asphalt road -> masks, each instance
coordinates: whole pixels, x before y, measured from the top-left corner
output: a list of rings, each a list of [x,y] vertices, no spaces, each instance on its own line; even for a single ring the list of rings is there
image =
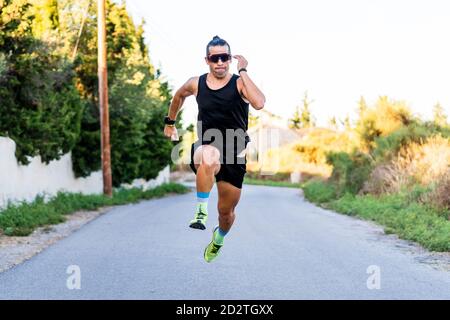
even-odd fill
[[[115,208],[21,265],[0,274],[0,299],[450,299],[450,271],[438,270],[420,260],[425,254],[412,245],[383,234],[382,229],[370,223],[321,209],[305,201],[298,190],[292,189],[244,185],[242,197],[237,209],[237,218],[233,229],[227,236],[220,257],[210,265],[203,260],[203,250],[210,240],[212,228],[217,224],[217,193],[214,188],[210,201],[210,214],[207,231],[188,229],[195,202],[195,192]]]

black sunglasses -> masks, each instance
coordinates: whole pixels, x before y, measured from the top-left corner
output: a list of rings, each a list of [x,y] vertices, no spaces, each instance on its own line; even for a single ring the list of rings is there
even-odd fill
[[[219,54],[209,55],[208,58],[209,61],[214,63],[218,63],[219,59],[223,62],[227,62],[227,61],[231,60],[231,55],[226,53],[222,53],[224,54]]]

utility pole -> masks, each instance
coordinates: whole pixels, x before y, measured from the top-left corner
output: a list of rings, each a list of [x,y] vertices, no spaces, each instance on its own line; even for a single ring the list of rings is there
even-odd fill
[[[105,0],[98,0],[98,14],[97,18],[98,22],[98,70],[99,92],[101,127],[101,144],[103,180],[103,184],[104,194],[110,197],[112,196],[112,179],[111,162],[110,139],[109,117],[108,100],[107,66],[106,57],[106,33],[105,10]]]

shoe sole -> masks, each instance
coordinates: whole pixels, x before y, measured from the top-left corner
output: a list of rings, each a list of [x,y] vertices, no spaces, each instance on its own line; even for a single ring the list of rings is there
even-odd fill
[[[195,223],[190,224],[190,228],[202,230],[205,230],[206,228],[206,226],[199,222],[195,222]]]

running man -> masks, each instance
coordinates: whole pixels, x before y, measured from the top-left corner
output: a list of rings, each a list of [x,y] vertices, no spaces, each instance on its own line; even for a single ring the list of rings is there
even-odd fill
[[[243,180],[246,172],[246,148],[249,138],[246,132],[248,128],[249,103],[256,110],[263,109],[265,102],[265,96],[249,77],[246,68],[248,64],[247,60],[241,55],[231,55],[230,45],[224,40],[216,36],[207,44],[205,61],[209,68],[209,72],[199,77],[192,77],[175,93],[165,120],[164,134],[167,138],[177,134],[177,130],[174,125],[178,112],[187,97],[194,95],[198,104],[198,113],[197,134],[199,138],[191,147],[191,168],[196,174],[197,202],[194,219],[190,223],[191,228],[205,230],[208,216],[208,199],[215,180],[218,192],[218,202],[219,224],[213,230],[213,239],[204,250],[204,258],[208,263],[215,259],[224,243],[224,238],[231,228],[235,219],[235,210],[240,198]],[[229,73],[229,68],[233,57],[237,60],[238,75]]]

